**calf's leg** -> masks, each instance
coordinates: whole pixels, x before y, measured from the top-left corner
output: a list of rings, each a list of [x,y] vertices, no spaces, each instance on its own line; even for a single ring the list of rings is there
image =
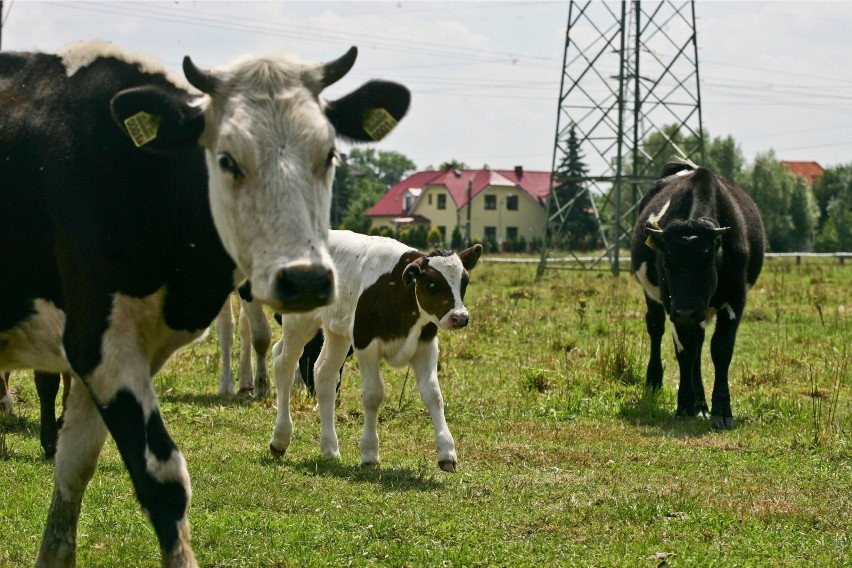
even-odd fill
[[[0,375],[0,413],[10,415],[14,415],[14,407],[12,397],[9,388],[9,380],[10,372],[2,372]]]
[[[711,340],[711,355],[714,365],[715,377],[712,395],[711,426],[715,429],[733,429],[734,425],[729,388],[729,368],[732,358],[738,325],[742,310],[741,308],[737,314],[733,309],[730,314],[723,312],[719,313],[715,330]]]
[[[696,416],[700,411],[700,400],[704,399],[703,391],[700,398],[696,392],[695,377],[695,368],[699,363],[701,346],[698,333],[693,329],[672,325],[672,331],[680,373],[680,379],[678,393],[677,416]],[[703,329],[700,335],[703,338]]]
[[[319,327],[310,314],[306,315],[293,314],[284,316],[282,320],[282,338],[274,345],[272,354],[273,364],[273,377],[275,382],[277,398],[277,414],[272,437],[269,443],[269,448],[273,455],[278,456],[283,455],[290,443],[293,430],[293,424],[290,412],[290,397],[292,384],[294,379],[299,357],[306,342],[315,334]]]
[[[430,413],[434,429],[439,468],[445,471],[453,473],[457,471],[457,456],[454,441],[445,418],[443,398],[438,380],[437,369],[439,351],[437,337],[429,341],[421,341],[412,360],[412,364],[417,379],[421,398]]]
[[[324,457],[336,459],[340,457],[339,444],[335,428],[335,419],[334,414],[339,370],[345,361],[350,345],[349,335],[339,335],[325,330],[323,345],[314,368],[314,382],[315,392],[320,413],[321,429],[320,448]]]
[[[378,410],[385,397],[385,384],[380,371],[381,360],[376,343],[364,350],[357,351],[358,362],[361,380],[361,396],[364,409],[364,420],[362,436],[360,446],[362,465],[368,465],[380,463],[379,446],[379,438],[377,428]]]

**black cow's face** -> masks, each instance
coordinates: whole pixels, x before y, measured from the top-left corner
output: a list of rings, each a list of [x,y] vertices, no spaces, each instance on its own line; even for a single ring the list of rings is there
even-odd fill
[[[673,223],[663,231],[657,230],[649,231],[657,246],[662,262],[662,267],[670,296],[669,315],[672,322],[682,326],[696,326],[705,321],[708,307],[718,285],[717,265],[721,244],[721,235],[727,232],[729,228],[720,229],[705,221],[700,222],[690,221]]]

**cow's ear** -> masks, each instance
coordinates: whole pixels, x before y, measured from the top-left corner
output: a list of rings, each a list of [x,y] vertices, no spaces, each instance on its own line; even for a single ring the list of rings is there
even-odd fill
[[[402,276],[403,285],[408,286],[412,285],[421,272],[422,257],[410,262],[403,271]]]
[[[650,225],[645,226],[645,232],[647,237],[644,243],[645,245],[654,250],[664,250],[664,239],[663,230]]]
[[[188,97],[173,93],[157,87],[145,86],[121,91],[114,96],[110,104],[113,118],[117,125],[128,137],[136,147],[157,152],[165,152],[188,149],[197,147],[199,139],[204,128],[203,108],[191,105]]]
[[[471,271],[476,265],[481,256],[483,246],[477,243],[471,247],[462,251],[458,255],[461,260],[464,267],[467,271]]]
[[[397,83],[382,81],[370,81],[355,91],[336,101],[328,102],[325,113],[339,135],[352,141],[361,142],[377,141],[384,138],[406,114],[410,103],[410,93],[407,88]]]

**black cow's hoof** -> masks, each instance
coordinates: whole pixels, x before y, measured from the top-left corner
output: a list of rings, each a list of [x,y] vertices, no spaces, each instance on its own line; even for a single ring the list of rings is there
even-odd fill
[[[730,430],[734,429],[734,421],[732,417],[724,417],[716,415],[712,415],[711,418],[711,427],[716,430],[723,430],[725,429]]]
[[[285,450],[278,450],[271,444],[269,444],[269,447],[270,451],[275,458],[280,458],[284,456]]]
[[[440,469],[446,472],[453,473],[457,473],[457,466],[456,462],[447,460],[448,461],[439,461],[439,465]]]

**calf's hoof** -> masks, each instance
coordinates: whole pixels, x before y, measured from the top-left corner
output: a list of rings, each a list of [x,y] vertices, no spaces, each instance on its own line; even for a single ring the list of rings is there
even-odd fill
[[[269,446],[270,451],[274,458],[282,458],[286,450],[286,448],[280,450],[274,447],[272,443],[270,443]]]
[[[730,430],[734,429],[734,422],[733,417],[729,416],[725,417],[716,415],[712,415],[711,418],[711,427],[716,430],[723,430],[725,429]]]
[[[445,461],[439,461],[439,465],[440,469],[446,472],[453,473],[457,473],[457,465],[455,461],[447,460]]]

